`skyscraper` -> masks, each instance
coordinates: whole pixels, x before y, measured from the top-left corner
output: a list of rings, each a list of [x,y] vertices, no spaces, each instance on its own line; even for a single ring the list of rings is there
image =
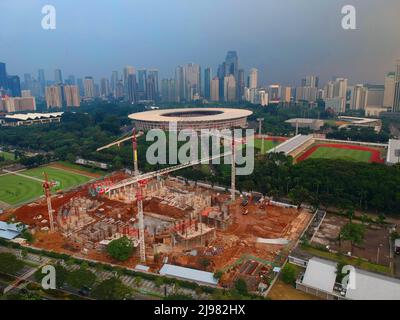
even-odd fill
[[[176,95],[179,103],[180,102],[186,101],[186,85],[185,68],[182,66],[177,66],[175,70],[175,85],[177,93]]]
[[[394,103],[395,83],[395,72],[391,72],[386,75],[385,80],[384,86],[385,86],[383,106],[392,108]]]
[[[55,69],[54,74],[55,85],[56,84],[61,84],[63,83],[62,72],[60,69]]]
[[[195,100],[195,98],[200,96],[201,92],[201,72],[200,65],[191,63],[190,63],[184,67],[185,72],[186,88],[186,94],[187,100],[191,101]]]
[[[109,80],[106,78],[102,78],[100,82],[100,96],[103,98],[108,98],[110,94],[110,87]]]
[[[20,97],[21,95],[21,89],[20,80],[19,76],[15,75],[9,75],[11,76],[7,76],[7,83],[6,87],[7,87],[12,97]]]
[[[79,107],[80,105],[80,98],[78,86],[74,85],[66,85],[62,88],[64,89],[65,105],[68,107]]]
[[[147,94],[146,98],[149,100],[158,101],[159,99],[159,83],[158,70],[156,69],[150,69],[148,70],[147,83]]]
[[[145,69],[138,69],[137,72],[137,92],[138,98],[139,100],[143,100],[147,99],[147,70]]]
[[[220,92],[219,87],[219,82],[220,82],[218,77],[214,77],[211,81],[210,96],[210,100],[214,102],[216,102],[220,100],[219,93]]]
[[[211,93],[211,85],[212,71],[210,67],[206,67],[204,71],[204,98],[208,100],[210,99]]]
[[[118,78],[118,71],[112,71],[111,80],[111,88],[112,94],[115,98],[117,97],[116,92],[119,79]]]
[[[244,96],[245,80],[244,71],[243,69],[239,69],[238,72],[238,77],[237,81],[238,81],[237,85],[238,89],[236,90],[238,90],[237,94],[240,101],[244,100]]]
[[[129,95],[128,90],[128,76],[136,73],[136,71],[134,67],[130,66],[126,66],[123,71],[123,75],[124,89],[125,98],[129,100],[128,95]]]
[[[256,68],[252,68],[249,73],[248,80],[248,87],[251,91],[251,89],[256,89],[258,85],[258,70]]]
[[[68,85],[76,85],[76,83],[75,76],[73,75],[69,75],[67,80],[64,82]]]
[[[7,81],[6,64],[1,62],[0,63],[0,89],[6,89],[8,84]]]
[[[236,99],[236,82],[235,78],[233,74],[229,75],[224,77],[224,101],[227,102],[234,102]]]
[[[132,104],[136,103],[136,76],[134,73],[130,73],[129,75],[128,73],[127,85],[128,95],[127,97],[129,102]]]
[[[62,96],[61,87],[56,85],[57,86],[48,86],[45,88],[45,92],[46,102],[47,108],[61,108],[62,106]]]
[[[353,86],[351,90],[350,109],[355,110],[365,109],[366,88],[361,84],[356,84],[358,85]]]
[[[396,64],[395,83],[394,101],[393,106],[393,111],[396,112],[400,112],[400,59],[398,59]]]
[[[176,102],[176,95],[175,80],[173,79],[162,79],[161,84],[161,97],[163,102]]]
[[[83,82],[84,86],[84,98],[87,99],[93,99],[95,96],[95,90],[93,77],[89,76],[87,77],[85,77]]]
[[[302,79],[302,87],[309,87],[318,88],[319,82],[319,77],[312,75],[308,76],[306,76],[306,77]]]
[[[38,79],[40,87],[40,96],[44,97],[45,95],[45,83],[46,85],[45,77],[45,73],[43,69],[39,69],[38,72]]]
[[[228,51],[227,54],[225,61],[226,67],[226,74],[224,75],[233,75],[237,81],[239,63],[238,60],[238,56],[236,51]]]

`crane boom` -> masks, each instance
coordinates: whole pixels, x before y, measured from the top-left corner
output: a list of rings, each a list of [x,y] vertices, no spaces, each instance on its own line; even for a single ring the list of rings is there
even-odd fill
[[[96,149],[97,152],[101,151],[105,149],[107,149],[113,146],[118,145],[118,146],[122,143],[129,140],[132,140],[134,136],[136,138],[141,136],[142,134],[143,136],[143,132],[139,132],[139,133],[135,135],[131,135],[127,137],[114,142],[108,144],[104,146],[100,147]]]

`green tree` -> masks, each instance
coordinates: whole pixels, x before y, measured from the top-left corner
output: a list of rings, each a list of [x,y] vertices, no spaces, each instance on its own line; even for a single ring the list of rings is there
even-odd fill
[[[112,241],[108,244],[107,251],[112,257],[120,261],[125,261],[129,259],[132,255],[134,251],[134,247],[132,241],[127,238],[125,236],[118,239]]]
[[[295,283],[296,279],[296,269],[292,264],[288,263],[287,263],[281,272],[282,281],[286,283],[287,284],[293,285]]]
[[[122,281],[114,277],[109,279],[105,280],[99,284],[93,289],[92,296],[97,299],[104,300],[119,300],[126,299],[130,298],[132,294],[132,290],[121,282]]]
[[[10,253],[0,253],[0,272],[7,274],[14,274],[19,271],[24,267],[24,263],[15,256],[14,254]]]
[[[247,295],[248,293],[247,285],[245,281],[241,278],[240,278],[236,280],[235,284],[235,288],[239,294],[243,295]]]
[[[69,273],[66,278],[66,282],[71,286],[75,288],[80,289],[84,287],[92,287],[96,280],[96,276],[94,273],[87,269],[82,269],[80,268]]]
[[[341,228],[340,235],[340,239],[350,241],[351,247],[351,251],[354,244],[359,245],[363,243],[364,236],[365,232],[365,228],[363,225],[349,222]]]

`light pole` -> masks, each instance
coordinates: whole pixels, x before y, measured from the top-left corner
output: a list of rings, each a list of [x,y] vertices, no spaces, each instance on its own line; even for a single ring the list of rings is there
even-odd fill
[[[257,118],[257,120],[259,123],[259,134],[262,141],[261,152],[261,154],[264,154],[264,138],[262,136],[262,123],[264,120],[264,118]]]

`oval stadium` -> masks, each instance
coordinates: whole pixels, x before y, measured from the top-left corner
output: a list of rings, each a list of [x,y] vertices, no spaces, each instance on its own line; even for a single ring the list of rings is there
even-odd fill
[[[223,108],[183,108],[179,109],[169,109],[155,110],[131,114],[129,118],[133,120],[136,129],[141,130],[160,129],[169,130],[170,124],[176,122],[177,124],[177,130],[188,129],[198,130],[205,129],[226,129],[239,127],[243,128],[247,127],[247,117],[252,115],[252,111],[243,109]]]

